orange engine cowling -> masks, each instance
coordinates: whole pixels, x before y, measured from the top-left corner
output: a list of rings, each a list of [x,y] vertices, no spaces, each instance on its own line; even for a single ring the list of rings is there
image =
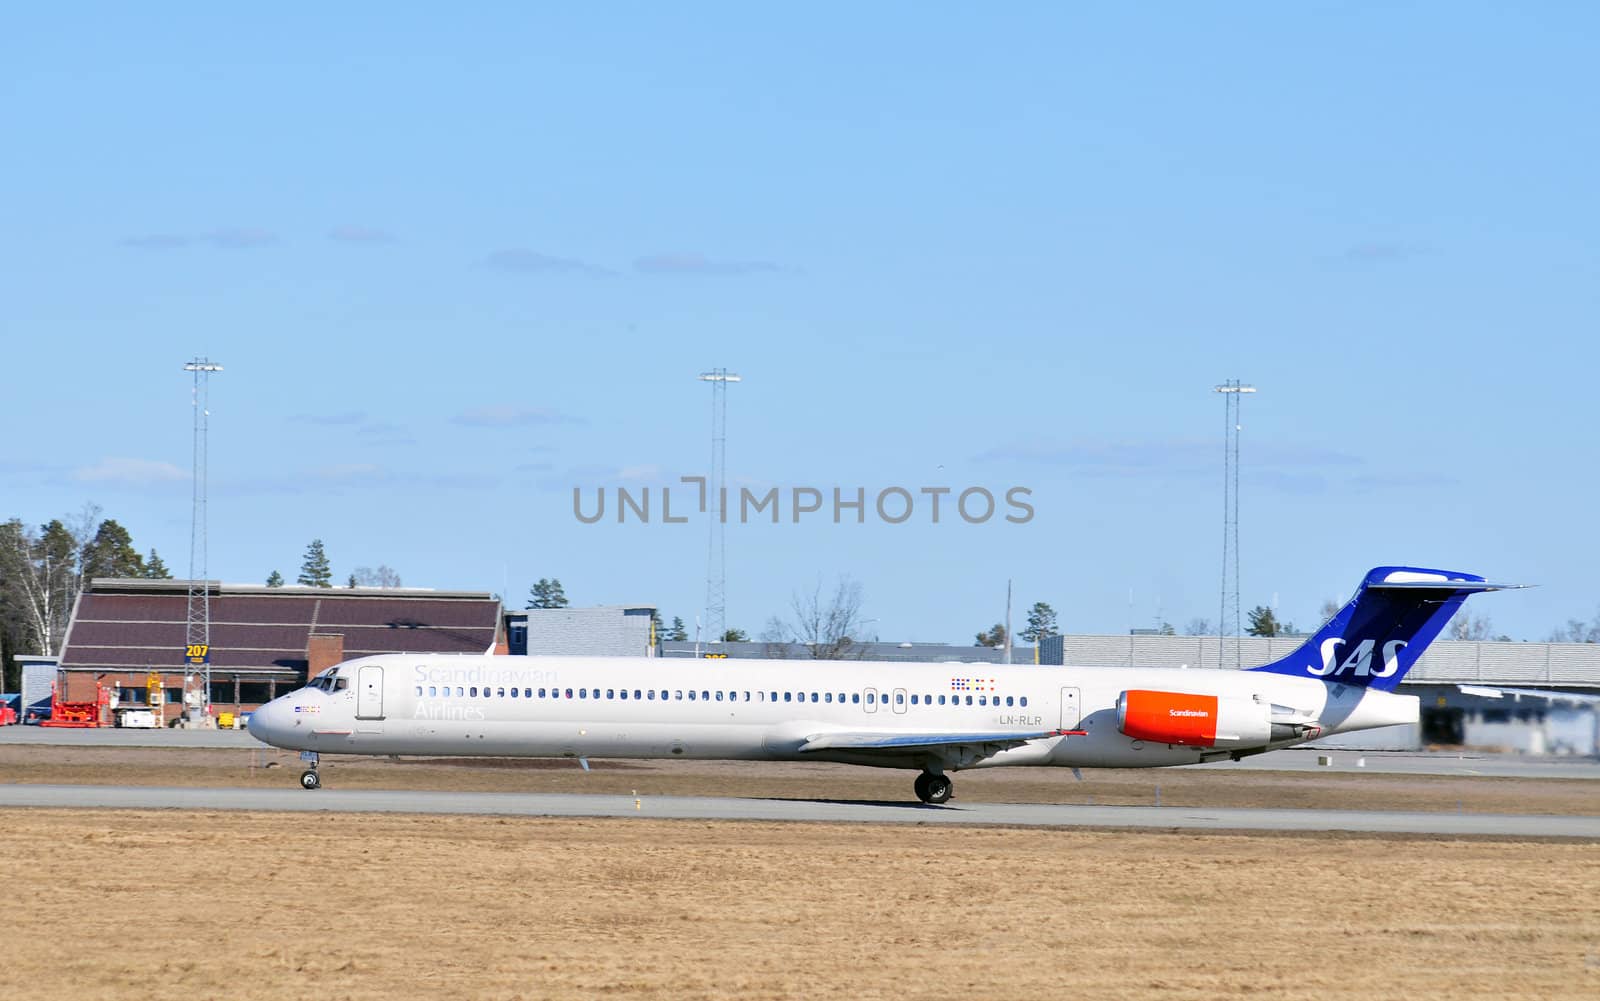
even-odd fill
[[[1272,734],[1270,707],[1250,699],[1228,698],[1211,695],[1145,690],[1128,690],[1119,695],[1116,705],[1119,731],[1135,739],[1169,744],[1202,747],[1265,745]]]

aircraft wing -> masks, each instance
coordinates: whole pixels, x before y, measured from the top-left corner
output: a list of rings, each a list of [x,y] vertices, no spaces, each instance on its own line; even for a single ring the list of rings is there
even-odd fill
[[[1083,731],[1041,730],[1037,731],[973,732],[943,732],[865,731],[827,732],[810,736],[798,749],[801,753],[828,750],[903,752],[907,751],[951,749],[963,747],[993,748],[987,753],[1022,746],[1034,740]]]
[[[1600,696],[1588,694],[1545,689],[1517,688],[1498,686],[1461,685],[1455,686],[1464,694],[1493,699],[1509,697],[1516,701],[1524,697],[1540,699],[1559,703],[1564,702],[1578,705],[1589,704],[1600,704]]]

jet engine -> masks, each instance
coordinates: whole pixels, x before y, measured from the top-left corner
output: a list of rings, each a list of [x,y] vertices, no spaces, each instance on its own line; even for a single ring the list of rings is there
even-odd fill
[[[1272,707],[1252,699],[1148,690],[1129,690],[1120,694],[1116,703],[1118,727],[1121,732],[1137,740],[1198,747],[1230,747],[1263,746],[1273,739],[1283,739],[1272,719]]]

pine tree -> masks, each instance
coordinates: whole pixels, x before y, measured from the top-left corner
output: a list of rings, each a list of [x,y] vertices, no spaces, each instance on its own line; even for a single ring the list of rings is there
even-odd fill
[[[279,571],[273,570],[266,581],[266,586],[272,588],[284,587],[284,579]]]
[[[749,642],[749,637],[743,630],[735,628],[730,628],[725,631],[721,638],[722,642]]]
[[[332,579],[330,564],[325,552],[322,540],[318,538],[310,543],[304,555],[302,566],[297,582],[302,585],[315,587],[330,588]]]
[[[100,523],[93,537],[82,549],[82,577],[85,582],[98,578],[136,578],[145,576],[144,561],[133,546],[129,532],[115,520],[107,519]]]
[[[1004,647],[1006,640],[1006,629],[1004,625],[997,623],[987,631],[976,634],[975,646],[981,646],[995,648]]]
[[[164,562],[153,547],[145,561],[145,569],[144,576],[149,579],[172,579],[172,575]]]
[[[658,644],[665,639],[665,629],[658,609],[652,609],[650,617],[651,619],[651,635],[653,643]]]
[[[1056,613],[1048,603],[1036,602],[1028,612],[1026,629],[1020,635],[1023,640],[1037,644],[1042,638],[1058,635]]]
[[[1273,637],[1279,635],[1283,631],[1276,618],[1272,609],[1266,606],[1257,606],[1248,612],[1249,625],[1246,631],[1250,636]]]
[[[568,601],[558,578],[541,578],[530,588],[530,598],[526,608],[533,609],[544,609],[563,608],[568,606]]]
[[[672,625],[666,637],[669,640],[677,642],[687,641],[688,637],[684,621],[681,617],[675,616],[672,621]]]

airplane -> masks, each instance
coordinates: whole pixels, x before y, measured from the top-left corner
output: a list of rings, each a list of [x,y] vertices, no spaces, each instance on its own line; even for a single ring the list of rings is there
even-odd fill
[[[1523,586],[1494,583],[1469,573],[1386,565],[1367,572],[1353,598],[1295,651],[1272,663],[1246,670],[923,663],[429,654],[386,654],[353,659],[320,672],[308,685],[263,705],[249,718],[248,732],[269,745],[302,752],[302,788],[318,789],[321,754],[573,757],[587,770],[589,758],[825,761],[918,770],[913,791],[924,804],[945,804],[953,795],[953,771],[1000,766],[1155,767],[1239,759],[1339,733],[1418,722],[1419,699],[1395,692],[1400,682],[1470,594]]]

